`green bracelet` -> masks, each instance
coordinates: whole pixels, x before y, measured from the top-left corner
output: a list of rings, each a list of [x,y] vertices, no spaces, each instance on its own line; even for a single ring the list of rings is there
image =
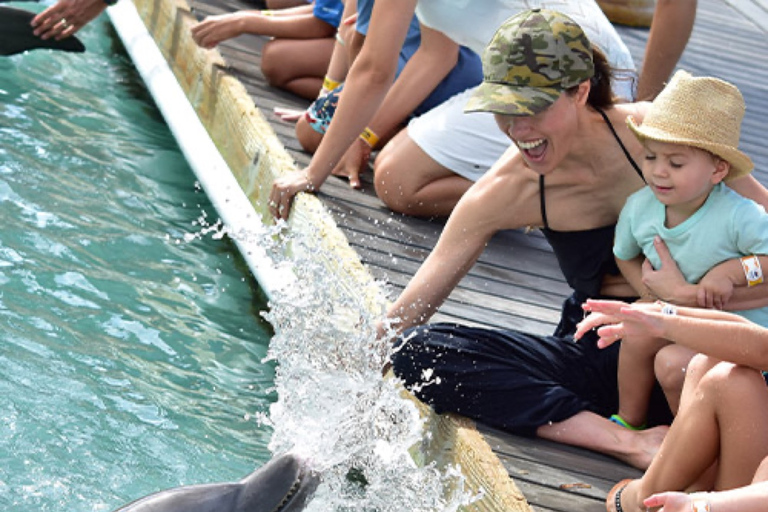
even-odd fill
[[[117,0],[103,0],[104,3],[108,6],[112,6],[116,4],[117,2]]]

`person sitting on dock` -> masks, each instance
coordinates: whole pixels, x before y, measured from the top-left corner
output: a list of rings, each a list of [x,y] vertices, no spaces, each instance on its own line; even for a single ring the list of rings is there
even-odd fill
[[[482,56],[485,79],[467,105],[468,111],[492,111],[500,129],[514,142],[502,159],[466,192],[449,218],[438,243],[389,310],[385,325],[402,335],[395,344],[391,360],[395,375],[438,413],[454,412],[504,430],[579,446],[614,456],[638,468],[647,468],[666,431],[666,426],[635,432],[607,420],[618,407],[617,384],[618,344],[600,350],[594,333],[587,333],[578,344],[572,340],[576,325],[583,317],[582,303],[589,298],[610,297],[636,298],[635,292],[619,272],[612,253],[615,223],[627,197],[645,185],[637,162],[646,152],[625,123],[629,114],[641,123],[650,103],[615,103],[609,87],[611,71],[600,51],[593,47],[579,25],[561,13],[545,9],[526,11],[505,21]],[[495,330],[451,324],[423,325],[470,270],[492,236],[501,230],[539,227],[553,248],[573,295],[565,301],[556,333],[544,336],[513,330]],[[744,195],[768,205],[768,192],[750,174],[729,182],[730,187]],[[671,419],[660,391],[652,398],[650,423],[657,426]],[[756,289],[766,296],[764,284],[751,288],[737,287],[727,307],[740,309]],[[683,280],[671,265],[663,270],[670,283]],[[664,293],[651,287],[656,296],[669,299]]]
[[[370,125],[376,128],[376,133],[368,130],[350,146],[346,157],[353,158],[360,163],[359,167],[366,165],[372,150],[383,145],[407,123],[408,119],[423,114],[454,95],[479,84],[482,79],[482,70],[479,56],[468,48],[459,46],[456,62],[439,81],[433,90],[409,112],[399,106],[405,99],[394,94],[386,97]],[[328,94],[317,99],[298,122],[296,128],[297,138],[305,150],[312,152],[316,150],[331,121],[343,89],[343,83]],[[415,14],[411,20],[407,35],[399,53],[395,83],[392,90],[397,91],[399,78],[403,72],[404,80],[413,80],[413,71],[423,69],[423,65],[417,61],[409,67],[408,63],[413,57],[424,53],[417,53],[420,47],[423,33],[426,45],[434,45],[435,39],[446,40],[444,36],[420,25]],[[349,58],[353,63],[368,31],[375,0],[357,0],[358,8],[354,40]],[[359,173],[351,173],[349,177],[351,187],[360,188]],[[382,129],[384,125],[391,125],[393,129]]]
[[[723,182],[751,173],[753,166],[752,160],[738,149],[740,126],[745,110],[744,98],[735,86],[719,79],[707,77],[693,77],[681,69],[657,98],[639,127],[630,117],[629,126],[647,150],[641,167],[648,186],[630,196],[619,217],[613,249],[619,268],[638,294],[645,299],[653,299],[642,280],[643,264],[661,268],[661,260],[653,245],[661,238],[689,285],[684,292],[697,297],[700,306],[721,309],[726,305],[735,284],[743,286],[758,284],[763,280],[760,259],[768,266],[768,216],[763,207],[729,189]],[[621,346],[618,372],[619,410],[611,419],[629,428],[641,428],[645,421],[645,409],[656,378],[655,372],[669,374],[659,378],[672,411],[676,411],[684,373],[680,371],[695,353],[663,339],[646,338]],[[768,326],[768,308],[742,310],[742,315],[763,326]],[[741,264],[730,264],[734,258],[741,258]]]
[[[372,15],[370,29],[365,43],[346,80],[345,90],[328,131],[307,168],[275,179],[270,197],[270,210],[275,217],[287,219],[295,193],[318,190],[331,173],[350,177],[354,184],[360,169],[359,136],[365,132],[380,135],[393,130],[394,123],[374,117],[385,98],[394,100],[400,112],[389,111],[388,115],[402,120],[422,100],[452,65],[460,43],[480,54],[498,26],[511,15],[534,6],[546,8],[549,4],[575,19],[585,30],[589,38],[606,53],[613,68],[625,74],[613,83],[616,94],[628,101],[633,97],[634,65],[626,46],[594,0],[576,0],[568,2],[480,0],[468,3],[451,0],[410,1],[391,6],[388,0],[378,0]],[[509,148],[509,142],[497,129],[490,114],[463,115],[463,106],[473,89],[469,89],[414,120],[382,149],[375,162],[374,179],[377,195],[392,211],[419,216],[447,216],[461,196]],[[688,40],[696,13],[696,0],[658,1],[637,91],[644,97],[656,94],[672,71]],[[389,90],[396,70],[397,56],[414,11],[431,32],[445,35],[433,45],[423,36],[422,45],[413,59],[413,78],[401,76],[396,89]]]
[[[262,48],[261,70],[270,85],[287,90],[306,99],[316,99],[323,84],[323,80],[331,58],[335,42],[335,35],[340,22],[344,6],[342,0],[316,0],[313,4],[274,11],[245,10],[207,17],[191,29],[193,39],[201,47],[210,49],[227,40],[245,34],[255,34],[272,37]]]
[[[712,309],[677,307],[660,303],[636,303],[632,305],[615,301],[588,301],[583,308],[590,313],[579,325],[576,337],[597,331],[601,345],[609,345],[621,337],[626,345],[650,337],[663,338],[699,354],[692,359],[687,371],[679,410],[658,453],[641,479],[620,481],[608,494],[605,505],[609,512],[638,512],[662,506],[664,512],[731,511],[747,512],[765,510],[768,494],[768,389],[762,370],[768,369],[768,330],[740,316]]]

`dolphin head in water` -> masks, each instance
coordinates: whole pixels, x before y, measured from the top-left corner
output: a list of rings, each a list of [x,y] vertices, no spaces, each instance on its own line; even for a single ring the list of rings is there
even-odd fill
[[[158,492],[137,500],[114,512],[291,512],[303,510],[306,503],[313,494],[319,482],[319,476],[308,468],[305,462],[290,453],[274,459],[238,482],[186,486]]]

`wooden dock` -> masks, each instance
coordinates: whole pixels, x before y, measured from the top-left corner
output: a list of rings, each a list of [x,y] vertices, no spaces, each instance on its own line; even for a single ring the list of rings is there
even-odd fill
[[[547,243],[540,234],[509,231],[496,236],[473,269],[457,288],[435,318],[492,327],[516,328],[544,334],[552,331],[557,321],[561,301],[569,292]],[[712,75],[728,80],[740,88],[748,105],[742,133],[742,149],[755,160],[758,180],[768,184],[768,146],[762,141],[768,118],[768,10],[765,0],[699,0],[698,14],[690,43],[679,65],[697,75]],[[602,511],[606,492],[618,479],[640,475],[637,471],[611,459],[586,451],[542,441],[515,437],[478,425],[480,430],[531,505],[538,511]],[[390,284],[393,298],[403,288],[434,245],[443,225],[441,221],[417,219],[395,214],[386,209],[374,194],[370,175],[366,175],[363,191],[352,191],[344,180],[331,177],[318,194],[366,266],[376,278]],[[306,165],[311,157],[302,151],[294,136],[293,125],[281,121],[272,114],[273,107],[306,108],[308,102],[268,86],[260,72],[260,52],[265,39],[257,36],[243,36],[222,45],[219,49],[226,62],[224,72],[240,81],[299,167]],[[258,7],[258,5],[237,0],[195,0],[190,2],[196,17]],[[630,49],[639,68],[648,33],[647,29],[619,27],[619,31]]]

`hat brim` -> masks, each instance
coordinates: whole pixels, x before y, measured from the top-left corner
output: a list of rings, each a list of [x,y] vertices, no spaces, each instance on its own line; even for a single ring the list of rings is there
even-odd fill
[[[476,89],[464,108],[464,113],[481,112],[519,116],[534,115],[544,111],[556,101],[562,93],[562,89],[556,88],[530,87],[511,86],[507,84],[488,82],[483,82]]]
[[[641,141],[648,139],[659,142],[690,146],[705,150],[725,160],[730,163],[731,168],[725,180],[731,180],[746,175],[752,172],[754,164],[748,156],[736,148],[726,145],[705,141],[694,140],[677,136],[672,133],[657,127],[646,127],[637,124],[631,116],[627,120],[627,125]]]

